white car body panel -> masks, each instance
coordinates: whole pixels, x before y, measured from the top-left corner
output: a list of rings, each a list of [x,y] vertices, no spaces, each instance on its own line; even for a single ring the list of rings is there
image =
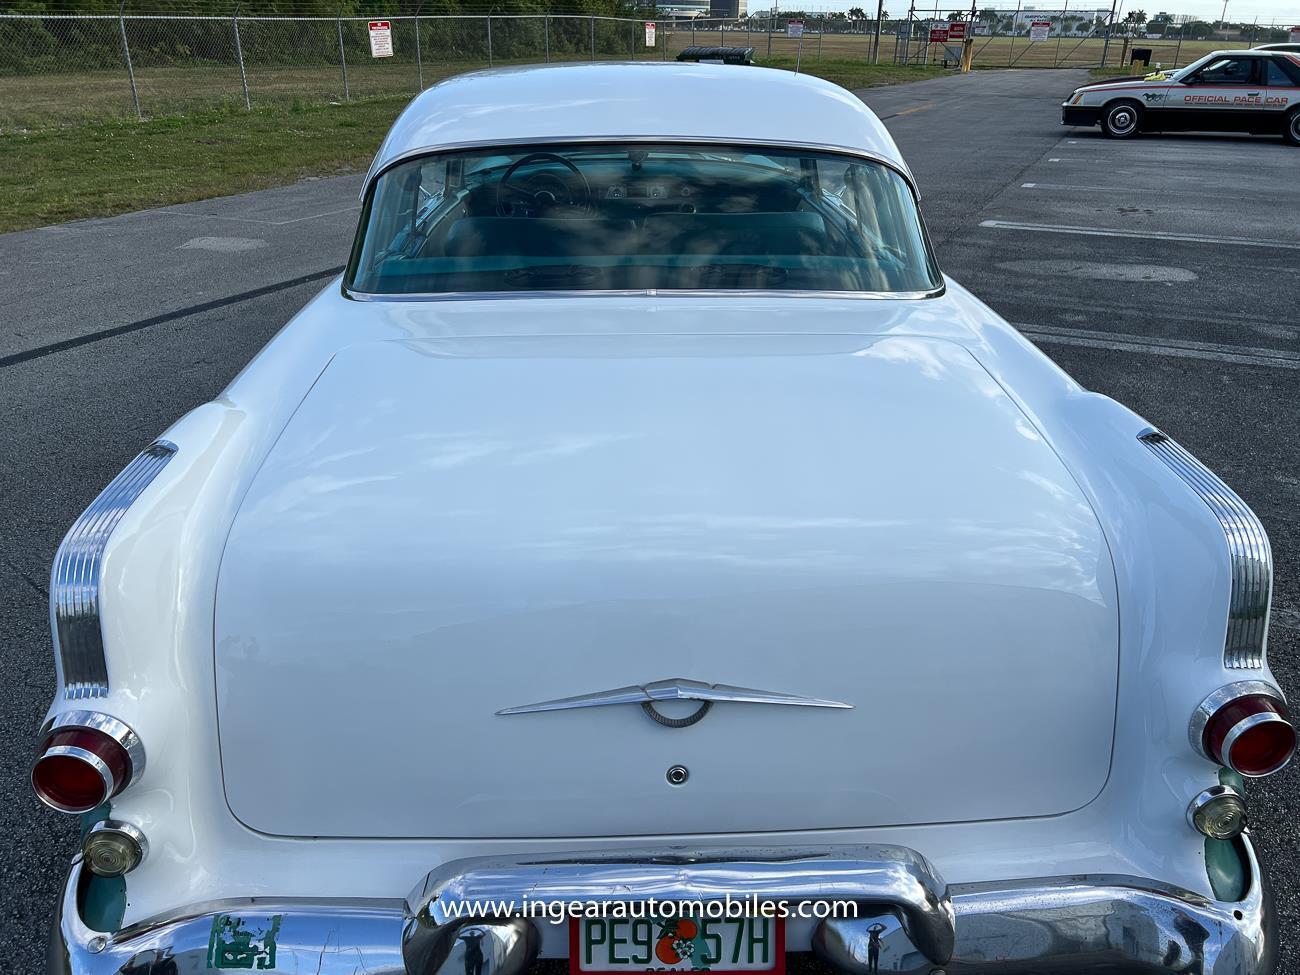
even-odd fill
[[[762,97],[755,97],[754,73],[723,66],[672,61],[619,66],[639,73],[634,87],[615,80],[605,65],[581,63],[504,68],[455,76],[419,94],[391,128],[374,159],[367,180],[398,159],[436,147],[612,139],[652,136],[663,141],[688,140],[836,147],[875,155],[907,173],[907,166],[886,128],[853,94],[839,86],[804,74],[799,84],[764,85]],[[681,107],[703,98],[726,111],[682,112]]]
[[[678,331],[687,307],[700,334],[787,334],[813,313],[826,332],[947,338],[971,348],[1067,465],[1104,527],[1113,559],[1121,620],[1115,747],[1106,786],[1092,803],[1064,815],[962,824],[766,833],[764,843],[890,841],[923,850],[950,883],[1078,872],[1150,875],[1208,894],[1201,836],[1179,825],[1190,797],[1217,781],[1215,766],[1187,748],[1187,716],[1207,693],[1240,674],[1221,667],[1229,584],[1225,540],[1207,507],[1135,439],[1147,424],[1115,402],[1080,389],[990,310],[950,281],[945,296],[920,302],[764,296],[526,298],[509,302],[513,330],[526,334]],[[432,865],[471,855],[556,848],[554,839],[413,840],[276,838],[247,828],[227,808],[220,771],[212,641],[218,564],[239,503],[304,395],[335,354],[358,340],[357,310],[365,309],[367,338],[372,342],[497,333],[501,301],[351,303],[333,283],[251,363],[220,399],[193,412],[165,433],[180,449],[166,471],[132,507],[110,539],[103,573],[106,639],[115,686],[103,703],[157,747],[140,782],[114,800],[114,814],[148,830],[150,858],[130,876],[126,923],[218,895],[402,897]],[[348,716],[323,716],[321,748],[348,731]],[[636,840],[566,838],[564,847],[581,850]],[[752,844],[754,834],[721,832],[707,838],[719,844]],[[344,793],[322,782],[321,802],[337,801]],[[1101,465],[1095,456],[1098,442],[1115,445]],[[431,755],[454,754],[454,747],[433,745]]]
[[[1204,838],[1185,822],[1189,801],[1218,780],[1218,767],[1188,745],[1188,718],[1209,693],[1241,677],[1272,681],[1267,666],[1246,673],[1223,666],[1231,578],[1225,532],[1203,500],[1137,439],[1148,423],[1108,398],[1083,390],[1007,323],[950,279],[941,295],[910,299],[784,293],[565,294],[432,300],[354,300],[332,281],[223,392],[163,433],[178,451],[117,524],[104,551],[99,600],[111,688],[93,705],[129,724],[149,749],[144,773],[112,801],[112,815],[148,834],[149,856],[127,877],[123,924],[226,898],[402,898],[434,867],[468,856],[644,846],[646,836],[725,847],[890,843],[921,851],[950,884],[1089,874],[1146,877],[1209,897]],[[426,145],[569,135],[803,141],[901,160],[883,127],[854,97],[830,84],[781,72],[692,65],[625,65],[638,96],[613,96],[597,66],[529,73],[528,96],[485,111],[515,71],[479,76],[485,95],[442,106],[458,80],[420,95],[384,143],[376,167]],[[571,615],[603,598],[639,625],[649,609],[628,598],[647,580],[632,557],[575,559],[568,575],[510,555],[524,541],[548,553],[609,515],[616,526],[685,514],[713,515],[718,557],[703,566],[674,554],[675,579],[652,580],[676,632],[629,632],[633,659],[575,655],[565,626],[494,617],[551,606]],[[497,709],[675,676],[848,701],[855,711],[721,705],[686,736],[727,745],[761,738],[750,762],[770,794],[703,791],[695,808],[680,802],[712,774],[734,791],[738,779],[706,747],[684,760],[634,707],[495,717]],[[827,609],[870,631],[800,646],[752,593],[794,591],[787,551],[804,552]],[[618,757],[606,741],[627,727],[650,778],[614,767],[606,809],[601,809],[597,783],[551,782],[553,755]],[[928,579],[1008,589],[950,619],[925,599]],[[409,465],[424,437],[459,433],[508,445],[460,452],[460,463]],[[695,423],[680,410],[640,411],[617,392],[664,387],[717,411]],[[903,579],[899,600],[855,603],[844,588],[846,571]],[[854,649],[909,692],[867,702],[862,673],[842,673]],[[900,655],[890,636],[910,625],[940,636],[926,669]],[[729,112],[680,112],[703,78]],[[815,527],[790,546],[764,527],[776,517]],[[739,592],[744,616],[684,598],[688,586],[713,599]],[[508,384],[533,389],[528,411],[474,381]],[[384,792],[411,761],[424,763],[405,801]],[[458,619],[456,653],[438,658],[430,634]],[[792,479],[789,455],[830,472],[822,485]],[[693,781],[676,793],[662,775],[671,760],[695,766]],[[744,674],[746,644],[789,648]],[[983,728],[968,727],[980,694],[1004,712]],[[615,475],[635,486],[604,512],[596,507]],[[845,774],[831,809],[814,786]],[[935,767],[963,794],[945,797],[927,777]],[[780,389],[785,376],[798,398],[755,397],[755,388]],[[563,931],[548,930],[545,954],[564,957]],[[788,947],[806,949],[808,926],[790,925]],[[868,423],[876,453],[850,450]],[[833,529],[842,519],[870,522],[861,534]],[[457,574],[452,564],[477,556],[482,566]],[[57,697],[51,716],[85,704]],[[560,655],[548,670],[539,635]],[[877,478],[877,455],[898,478]],[[763,589],[740,574],[748,559]]]
[[[216,602],[217,687],[226,796],[239,819],[265,833],[314,836],[459,837],[646,835],[891,825],[1049,815],[1081,807],[1098,794],[1109,771],[1116,685],[1118,623],[1109,553],[1088,502],[1030,422],[965,348],[942,340],[840,336],[701,337],[690,304],[657,312],[675,335],[362,343],[339,351],[287,425],[246,495],[226,546]],[[634,706],[507,716],[496,711],[536,700],[679,677],[849,701],[847,710],[723,704],[690,731],[661,728]],[[356,723],[327,749],[318,749],[320,713],[387,714],[384,722]],[[504,792],[498,755],[520,752],[505,789],[524,793],[545,815],[522,819]],[[352,801],[321,803],[314,786],[346,768]],[[454,732],[455,771],[423,760],[429,741]],[[667,788],[663,773],[679,761],[692,772],[689,788]],[[826,748],[842,749],[833,767],[799,758]],[[1006,788],[982,787],[994,767]]]

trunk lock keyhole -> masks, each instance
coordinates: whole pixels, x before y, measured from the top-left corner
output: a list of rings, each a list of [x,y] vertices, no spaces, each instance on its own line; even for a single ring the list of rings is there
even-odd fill
[[[686,767],[679,765],[674,765],[667,770],[666,779],[670,785],[680,786],[686,783],[689,777],[689,772]]]

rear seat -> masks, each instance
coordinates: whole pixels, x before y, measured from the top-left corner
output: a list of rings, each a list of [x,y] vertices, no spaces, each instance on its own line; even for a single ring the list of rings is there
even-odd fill
[[[820,214],[802,211],[780,212],[716,213],[659,213],[648,216],[644,223],[641,252],[649,254],[820,254],[826,253],[826,225]]]
[[[452,257],[507,256],[557,257],[636,254],[636,226],[633,221],[585,218],[547,218],[463,217],[448,230],[445,252]]]
[[[820,214],[801,211],[733,213],[656,213],[646,217],[640,233],[631,219],[463,217],[452,226],[446,240],[445,254],[454,257],[497,256],[573,257],[598,255],[615,256],[642,254],[682,255],[743,254],[823,254],[827,252],[826,225]]]

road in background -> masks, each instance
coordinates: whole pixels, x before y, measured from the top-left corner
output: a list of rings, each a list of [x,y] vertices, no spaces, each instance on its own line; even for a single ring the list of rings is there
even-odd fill
[[[1277,572],[1270,653],[1274,669],[1286,688],[1300,691],[1300,415],[1299,232],[1291,198],[1299,151],[1265,138],[1171,136],[1119,143],[1059,126],[1059,100],[1086,77],[1083,72],[982,72],[863,93],[899,142],[921,184],[925,214],[944,270],[1025,331],[1085,386],[1116,397],[1183,442],[1234,486],[1257,511],[1271,535]],[[24,778],[31,741],[54,686],[46,610],[46,579],[53,550],[72,519],[137,451],[183,412],[213,397],[345,259],[354,226],[359,177],[341,177],[253,194],[0,237],[6,315],[0,321],[0,498],[0,648],[9,686],[0,704],[0,916],[6,936],[4,970],[37,971],[42,963],[46,927],[76,833],[68,819],[47,812],[31,797]],[[1251,787],[1251,818],[1275,878],[1283,931],[1283,971],[1293,971],[1300,942],[1300,840],[1294,818],[1300,775],[1294,768]]]

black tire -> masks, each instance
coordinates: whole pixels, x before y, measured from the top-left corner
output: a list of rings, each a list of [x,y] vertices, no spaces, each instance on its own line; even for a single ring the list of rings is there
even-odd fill
[[[1102,113],[1101,125],[1104,133],[1109,137],[1117,139],[1133,138],[1140,130],[1142,121],[1142,107],[1139,103],[1128,100],[1119,100],[1106,105]]]
[[[1300,109],[1293,109],[1287,117],[1285,121],[1284,130],[1284,140],[1289,144],[1295,146],[1300,146]]]

